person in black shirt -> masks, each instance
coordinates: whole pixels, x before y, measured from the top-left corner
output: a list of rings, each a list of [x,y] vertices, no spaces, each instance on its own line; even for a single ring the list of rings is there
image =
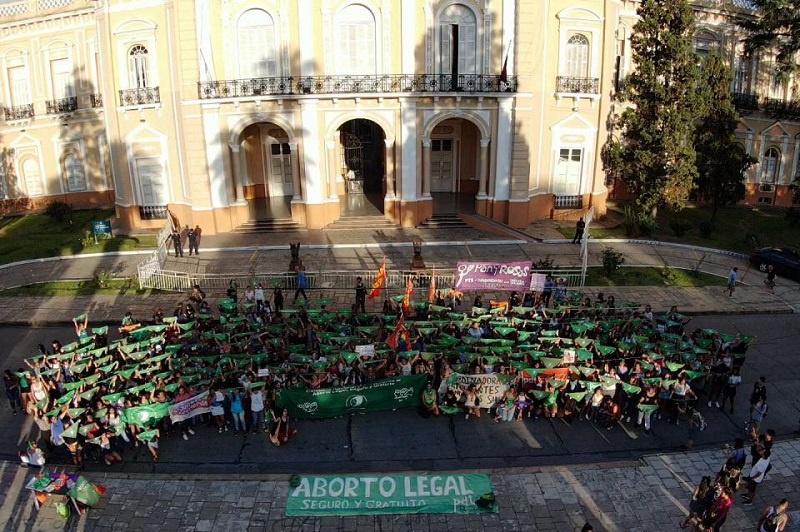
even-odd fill
[[[362,279],[360,276],[356,278],[355,299],[355,308],[357,312],[360,308],[360,313],[366,313],[365,306],[367,291]]]

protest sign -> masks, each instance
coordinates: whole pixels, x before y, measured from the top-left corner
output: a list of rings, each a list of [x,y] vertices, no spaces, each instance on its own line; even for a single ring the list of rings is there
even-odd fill
[[[527,262],[496,263],[490,262],[459,262],[456,267],[455,286],[456,290],[492,290],[515,291],[526,291],[530,285],[531,263]]]
[[[171,421],[175,423],[191,418],[199,414],[210,412],[209,399],[209,392],[207,391],[179,403],[169,406],[169,413]]]
[[[544,289],[544,284],[546,279],[546,275],[541,273],[532,273],[529,288],[530,291],[542,292]]]
[[[488,475],[476,474],[410,474],[403,475],[300,476],[298,483],[290,488],[286,505],[286,516],[335,516],[358,515],[455,513],[470,514],[497,512],[497,504],[481,505],[476,504],[482,496],[492,494],[492,484]]]
[[[513,377],[509,375],[493,374],[478,374],[474,375],[456,374],[452,374],[448,380],[448,386],[452,389],[464,389],[472,385],[476,386],[478,394],[480,408],[491,408],[499,401],[508,389],[509,384],[513,381]]]
[[[278,406],[288,408],[291,415],[296,418],[309,418],[320,419],[340,416],[352,412],[362,413],[374,411],[387,410],[419,405],[421,392],[427,380],[427,375],[412,375],[414,376],[394,377],[359,386],[310,390],[282,389],[278,396]]]
[[[355,346],[355,351],[359,356],[368,357],[375,357],[375,344],[368,344],[366,345],[361,345]]]

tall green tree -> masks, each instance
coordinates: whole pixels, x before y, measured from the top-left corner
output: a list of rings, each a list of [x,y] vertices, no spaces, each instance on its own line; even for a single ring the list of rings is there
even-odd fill
[[[701,100],[699,108],[703,110],[696,123],[694,134],[695,142],[697,175],[696,186],[698,192],[704,199],[712,204],[711,222],[714,222],[719,208],[726,205],[736,203],[745,198],[745,173],[757,160],[747,154],[743,145],[735,139],[735,133],[740,117],[731,100],[730,88],[732,77],[730,69],[721,56],[715,54],[708,57],[703,64],[699,93]]]
[[[698,99],[696,92],[698,76],[697,58],[692,49],[692,38],[694,30],[694,14],[687,0],[643,0],[638,9],[639,20],[634,27],[631,39],[632,56],[636,69],[628,76],[624,98],[633,105],[612,120],[621,130],[621,138],[609,138],[603,150],[604,171],[623,180],[636,199],[636,206],[640,213],[653,215],[661,205],[680,209],[692,188],[697,174],[693,144],[693,131]]]
[[[740,0],[740,5],[745,8],[736,17],[737,24],[748,30],[749,35],[746,41],[747,49],[750,53],[768,50],[775,53],[775,71],[781,78],[786,79],[790,73],[800,70],[800,65],[798,61],[798,53],[800,49],[800,0]]]

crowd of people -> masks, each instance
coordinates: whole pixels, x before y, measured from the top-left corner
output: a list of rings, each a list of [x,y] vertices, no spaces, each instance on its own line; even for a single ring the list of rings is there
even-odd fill
[[[429,383],[419,399],[425,414],[459,414],[468,418],[486,415],[498,423],[560,417],[568,422],[585,419],[611,430],[621,421],[650,432],[658,421],[661,426],[687,424],[689,449],[706,423],[696,407],[701,391],[709,394],[708,406],[731,406],[741,379],[741,368],[751,337],[708,330],[685,331],[688,320],[674,308],[657,316],[649,306],[616,302],[612,296],[565,293],[550,301],[560,282],[552,279],[542,294],[510,295],[508,300],[485,303],[479,295],[466,310],[463,293],[436,293],[433,301],[404,306],[386,297],[381,313],[362,313],[364,289],[356,285],[356,306],[332,311],[329,300],[296,300],[296,308],[284,309],[283,286],[267,289],[258,282],[242,291],[232,282],[224,298],[212,306],[201,288],[195,286],[187,300],[168,313],[156,308],[148,320],[126,313],[116,333],[107,327],[90,328],[87,315],[75,319],[75,341],[63,344],[56,339],[25,361],[27,367],[5,372],[4,379],[11,406],[32,416],[39,430],[39,441],[47,440],[48,454],[81,465],[86,456],[111,464],[122,460],[126,446],[146,445],[156,461],[161,437],[191,437],[197,425],[205,423],[221,432],[266,433],[275,446],[287,442],[298,432],[287,410],[281,407],[280,392],[285,388],[312,389],[360,385],[395,376],[427,374]],[[458,386],[456,376],[497,374],[508,385],[488,409],[481,402],[479,385]],[[210,411],[172,424],[166,407],[207,391]],[[375,356],[360,356],[355,347],[373,343]],[[752,402],[756,416],[766,401],[765,395]],[[135,416],[145,406],[149,416]]]

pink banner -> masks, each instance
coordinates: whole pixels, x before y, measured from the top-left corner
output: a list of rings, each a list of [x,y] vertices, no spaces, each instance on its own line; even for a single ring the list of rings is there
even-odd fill
[[[485,262],[458,262],[456,269],[455,290],[472,290],[527,291],[530,284],[532,264],[529,260],[525,262],[518,262],[501,263]]]
[[[169,413],[172,423],[176,423],[193,417],[199,414],[210,412],[209,399],[209,392],[207,391],[181,402],[170,406]]]

